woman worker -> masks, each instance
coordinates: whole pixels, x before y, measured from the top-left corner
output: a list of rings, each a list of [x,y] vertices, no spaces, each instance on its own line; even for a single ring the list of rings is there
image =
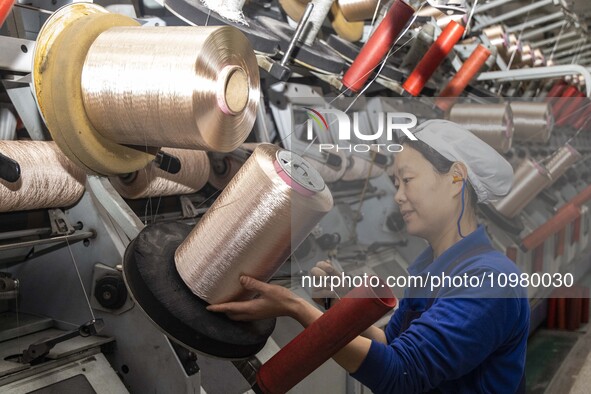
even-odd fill
[[[405,289],[405,296],[384,330],[373,326],[336,354],[334,359],[354,377],[376,393],[410,393],[431,392],[454,393],[515,393],[524,391],[524,373],[530,309],[525,289],[495,286],[495,274],[520,274],[513,262],[493,248],[483,226],[477,224],[475,209],[477,202],[484,203],[507,194],[511,186],[513,174],[511,166],[491,147],[460,126],[449,121],[433,120],[422,123],[414,133],[419,141],[407,140],[402,143],[404,150],[396,155],[394,173],[396,191],[395,198],[409,234],[425,239],[429,245],[407,269],[410,275],[424,275],[477,276],[484,279],[482,287],[441,287],[432,294],[427,294],[428,289]],[[280,316],[290,316],[306,327],[323,313],[284,287],[261,282],[243,275],[241,282],[245,288],[259,293],[259,297],[249,301],[224,303],[208,307],[209,311],[222,312],[237,320],[249,320]],[[336,274],[328,262],[321,262],[312,270],[315,275]]]

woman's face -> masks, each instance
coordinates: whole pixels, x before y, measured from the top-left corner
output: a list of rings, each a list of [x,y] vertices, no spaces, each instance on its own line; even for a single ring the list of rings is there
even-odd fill
[[[403,151],[396,154],[394,166],[394,179],[397,190],[394,199],[399,208],[406,225],[408,233],[429,240],[441,233],[449,224],[455,213],[455,206],[453,196],[454,189],[451,175],[437,173],[431,163],[425,159],[421,153],[406,144]]]

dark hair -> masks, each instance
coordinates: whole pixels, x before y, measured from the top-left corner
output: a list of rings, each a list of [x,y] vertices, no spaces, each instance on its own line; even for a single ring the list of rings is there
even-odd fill
[[[423,141],[417,140],[411,140],[407,138],[402,138],[399,145],[407,145],[420,153],[432,166],[436,172],[443,175],[448,173],[454,163],[446,158]],[[466,188],[468,191],[468,198],[470,206],[475,210],[476,210],[478,199],[476,192],[470,182],[468,180]]]

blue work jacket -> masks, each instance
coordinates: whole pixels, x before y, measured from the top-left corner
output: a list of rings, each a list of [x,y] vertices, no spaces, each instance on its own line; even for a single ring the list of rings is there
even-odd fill
[[[406,289],[404,298],[385,329],[388,345],[373,341],[366,357],[359,369],[352,376],[377,393],[419,393],[434,390],[445,393],[516,393],[523,387],[527,339],[529,330],[530,310],[526,288],[503,283],[505,278],[513,278],[521,273],[513,262],[503,254],[493,249],[484,228],[480,225],[476,230],[455,244],[434,260],[431,247],[427,248],[408,269],[409,275],[428,277],[445,274],[449,276],[478,277],[480,286],[474,278],[469,286],[457,286],[447,283],[433,290],[428,286]],[[409,323],[406,318],[417,311],[420,316]],[[474,250],[484,251],[470,254]]]

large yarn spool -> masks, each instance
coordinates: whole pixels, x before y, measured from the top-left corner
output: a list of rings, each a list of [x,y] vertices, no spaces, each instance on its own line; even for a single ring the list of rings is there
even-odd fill
[[[347,20],[337,2],[335,0],[331,7],[331,13],[330,17],[332,26],[338,36],[350,42],[355,42],[360,40],[363,36],[364,22],[355,22]]]
[[[81,82],[84,105],[90,121],[103,136],[122,144],[145,146],[160,146],[228,152],[237,148],[248,137],[256,117],[256,109],[260,98],[258,65],[252,48],[246,37],[237,29],[229,26],[207,27],[151,27],[147,28],[119,27],[107,30],[98,37],[89,49],[84,65]]]
[[[380,0],[338,0],[338,4],[340,7],[344,16],[347,20],[351,22],[355,22],[374,19],[373,18],[376,14],[376,10],[380,3]]]
[[[531,159],[528,158],[521,162],[516,170],[512,187],[508,195],[493,204],[496,210],[507,218],[513,218],[518,215],[525,206],[531,201],[545,188],[550,184],[551,180],[549,172],[543,167]]]
[[[207,183],[210,171],[210,163],[206,152],[201,151],[167,148],[162,148],[163,151],[179,159],[181,166],[180,172],[172,174],[159,168],[155,163],[151,163],[143,169],[130,174],[111,178],[111,182],[116,190],[125,198],[132,199],[177,195],[190,194],[197,192]]]
[[[245,143],[241,145],[240,154],[235,151],[227,154],[215,153],[209,152],[209,159],[211,169],[208,180],[209,184],[219,190],[224,189],[244,164],[247,159],[259,144],[260,143]]]
[[[175,254],[176,267],[181,277],[193,293],[209,303],[215,303],[245,299],[252,296],[241,287],[239,280],[240,275],[245,274],[267,281],[270,277],[305,238],[322,217],[333,207],[332,196],[317,172],[298,156],[270,144],[260,144],[217,199],[184,242],[180,245]]]
[[[81,169],[64,156],[54,142],[36,141],[0,141],[0,153],[17,162],[20,167],[20,178],[13,183],[0,179],[0,212],[66,207],[73,205],[81,198],[84,192],[85,174]]]
[[[554,153],[545,165],[551,177],[553,182],[559,178],[574,164],[581,159],[582,155],[574,148],[569,144],[565,144]]]
[[[554,119],[552,115],[551,108],[548,103],[536,102],[524,102],[516,101],[511,103],[511,107],[513,115],[514,131],[514,138],[516,141],[544,143],[548,142],[554,126]]]
[[[139,26],[138,22],[122,15],[108,13],[104,8],[91,3],[72,3],[61,8],[51,15],[38,34],[33,63],[33,86],[39,109],[53,139],[67,157],[87,172],[105,175],[115,175],[132,172],[144,167],[153,160],[155,151],[124,146],[101,135],[90,122],[87,116],[82,98],[81,81],[82,68],[89,48],[97,37],[106,30],[116,26]]]
[[[457,104],[450,110],[449,120],[461,125],[473,133],[496,150],[502,153],[508,152],[511,147],[514,130],[512,109],[506,102],[499,104]]]

